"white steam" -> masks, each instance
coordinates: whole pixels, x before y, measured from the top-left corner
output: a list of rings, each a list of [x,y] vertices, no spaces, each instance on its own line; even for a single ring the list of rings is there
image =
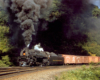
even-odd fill
[[[97,6],[98,6],[99,10],[100,8],[100,0],[89,0],[89,3],[93,4]]]
[[[34,46],[34,50],[43,51],[45,50],[42,48],[41,48],[40,44],[41,43],[37,44]]]
[[[28,44],[27,46],[29,49],[30,44]]]

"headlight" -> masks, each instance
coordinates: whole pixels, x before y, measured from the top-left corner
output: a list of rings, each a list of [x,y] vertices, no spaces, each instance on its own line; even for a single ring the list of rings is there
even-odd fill
[[[27,53],[23,53],[23,56],[27,55],[25,54]]]

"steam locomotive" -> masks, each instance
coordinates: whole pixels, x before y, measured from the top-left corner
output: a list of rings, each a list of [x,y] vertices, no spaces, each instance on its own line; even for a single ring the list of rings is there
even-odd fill
[[[32,49],[24,48],[20,53],[20,57],[18,58],[19,66],[28,66],[41,65],[41,66],[43,65],[47,66],[45,65],[63,65],[64,61],[64,58],[60,56],[59,56],[52,52],[40,51]]]

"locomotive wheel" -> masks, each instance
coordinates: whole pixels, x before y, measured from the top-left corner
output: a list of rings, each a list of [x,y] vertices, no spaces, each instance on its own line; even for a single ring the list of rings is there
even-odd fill
[[[19,66],[23,67],[27,66],[27,65],[26,61],[20,61],[19,64]]]
[[[34,63],[35,62],[37,61],[35,57],[32,58]]]
[[[48,62],[42,64],[45,66],[49,66],[50,64],[49,60]]]
[[[43,67],[43,64],[40,64],[40,67]]]
[[[49,66],[50,64],[49,60],[46,64],[46,66]]]
[[[35,57],[31,57],[30,59],[29,66],[31,66],[36,65],[36,61],[37,61]]]

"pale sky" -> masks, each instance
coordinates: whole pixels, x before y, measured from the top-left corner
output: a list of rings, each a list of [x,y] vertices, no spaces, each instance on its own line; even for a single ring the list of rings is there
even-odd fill
[[[100,8],[100,0],[89,0],[90,3],[95,5],[98,6],[99,10]]]

